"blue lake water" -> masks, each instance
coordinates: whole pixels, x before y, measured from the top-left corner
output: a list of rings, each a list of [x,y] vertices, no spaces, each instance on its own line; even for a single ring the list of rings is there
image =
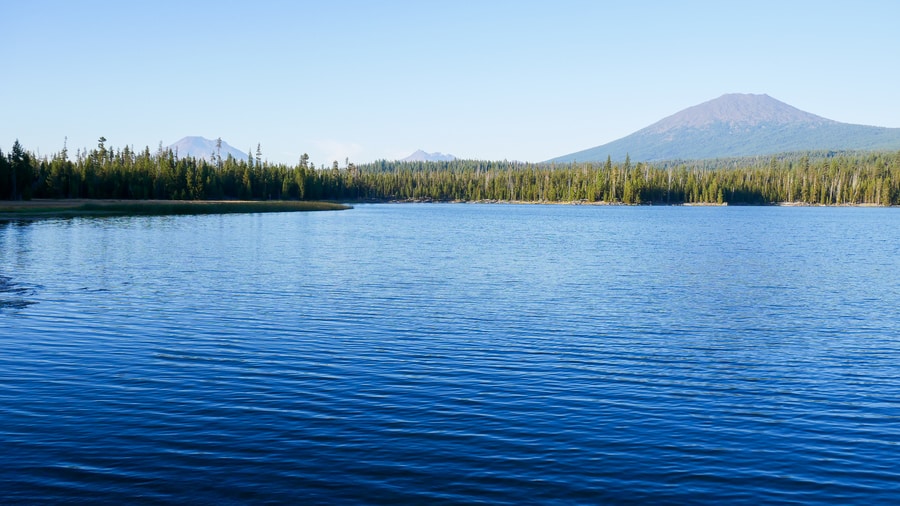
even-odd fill
[[[25,504],[74,501],[97,503],[423,503],[897,503],[900,499],[900,209],[739,207],[734,208],[530,206],[524,205],[363,205],[341,212],[175,217],[147,217],[0,222],[0,502]]]

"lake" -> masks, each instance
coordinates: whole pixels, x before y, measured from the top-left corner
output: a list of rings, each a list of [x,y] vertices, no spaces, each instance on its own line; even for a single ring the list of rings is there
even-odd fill
[[[339,212],[0,221],[0,502],[25,504],[79,501],[101,504],[183,502],[217,504],[264,502],[304,504],[599,503],[897,503],[900,491],[900,210],[883,208],[681,207],[623,207],[385,203]]]

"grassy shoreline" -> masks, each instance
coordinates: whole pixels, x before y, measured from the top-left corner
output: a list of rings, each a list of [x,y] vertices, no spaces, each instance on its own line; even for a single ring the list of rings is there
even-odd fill
[[[350,206],[329,202],[301,201],[204,201],[154,200],[125,200],[57,199],[51,200],[37,199],[26,201],[0,201],[0,219],[46,218],[96,216],[169,215],[190,215],[213,214],[288,212],[325,211],[350,209]]]

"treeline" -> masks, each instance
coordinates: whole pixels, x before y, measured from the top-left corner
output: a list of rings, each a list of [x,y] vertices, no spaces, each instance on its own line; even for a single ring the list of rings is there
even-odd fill
[[[723,203],[736,204],[762,204],[784,202],[832,205],[853,204],[900,205],[900,153],[819,153],[772,157],[660,164],[623,162],[555,164],[468,160],[444,162],[399,162],[381,161],[361,165],[333,163],[329,168],[315,168],[305,154],[296,165],[272,164],[255,157],[244,160],[182,157],[167,149],[135,151],[127,147],[120,150],[107,148],[103,137],[96,148],[70,158],[66,149],[49,157],[40,158],[25,150],[16,142],[8,155],[0,154],[0,198],[16,199],[47,198],[163,199],[334,200],[420,200],[453,201],[600,202],[634,204]]]
[[[391,163],[380,162],[363,166],[363,178],[371,174],[371,184],[379,184],[375,192],[402,198],[444,200],[499,200],[551,202],[572,201],[647,204],[709,203],[760,204],[791,202],[830,205],[855,204],[900,205],[900,152],[894,153],[860,153],[845,155],[811,157],[807,155],[761,159],[745,159],[722,166],[710,166],[709,160],[675,165],[632,164],[628,159],[623,163],[578,163],[562,165],[472,161]]]
[[[38,198],[203,200],[224,199],[263,200],[314,200],[331,199],[336,192],[328,186],[338,179],[323,171],[314,170],[305,154],[297,166],[265,163],[258,157],[238,160],[230,156],[211,161],[202,158],[180,157],[173,150],[160,148],[153,152],[148,147],[139,152],[127,147],[119,150],[106,147],[106,138],[101,138],[96,149],[78,153],[71,160],[67,148],[49,157],[39,158],[23,150],[17,140],[8,156],[0,155],[0,198],[15,200]]]

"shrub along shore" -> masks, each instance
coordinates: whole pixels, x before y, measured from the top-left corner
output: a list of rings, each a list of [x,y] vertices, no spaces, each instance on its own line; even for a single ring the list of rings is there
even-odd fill
[[[0,201],[0,218],[33,218],[56,217],[100,216],[158,215],[186,215],[318,211],[350,209],[350,206],[336,203],[311,201],[240,201],[232,200],[210,201],[156,200],[102,200],[80,199],[37,199],[26,201]]]

